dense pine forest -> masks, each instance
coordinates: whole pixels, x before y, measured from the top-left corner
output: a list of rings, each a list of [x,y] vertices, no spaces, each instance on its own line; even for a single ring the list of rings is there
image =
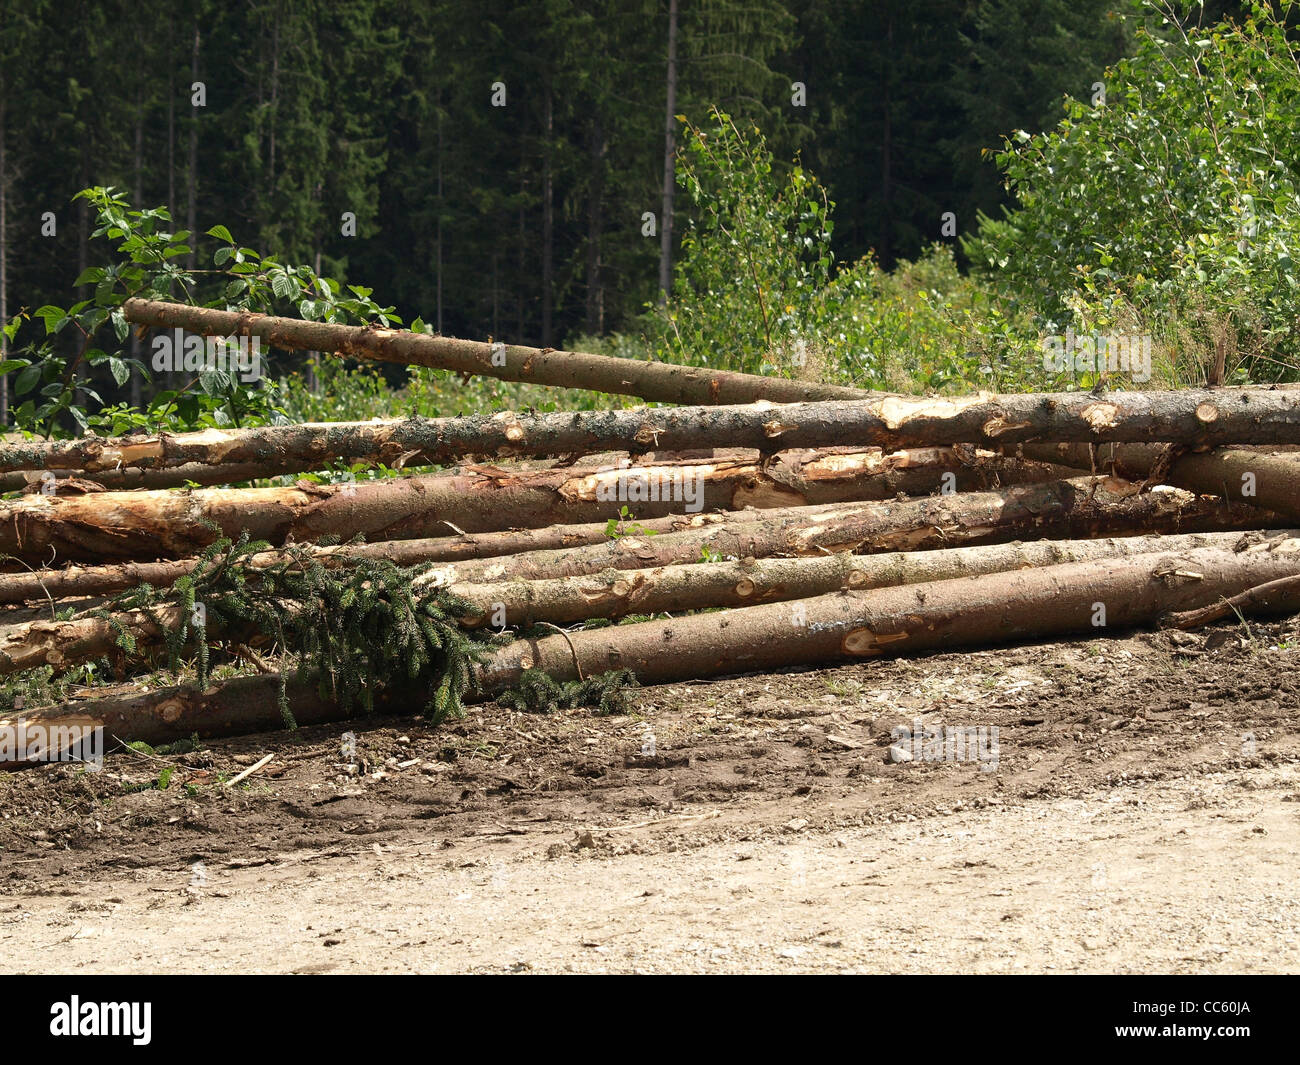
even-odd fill
[[[10,322],[5,352],[30,364],[52,353],[74,365],[22,381],[29,387],[88,374],[102,403],[145,403],[165,382],[129,365],[79,358],[70,330],[39,344],[65,316],[51,312],[91,296],[85,276],[110,258],[95,203],[79,190],[111,187],[125,207],[166,210],[170,231],[190,234],[168,253],[193,274],[200,303],[221,294],[207,282],[217,225],[238,244],[363,289],[398,318],[448,335],[690,361],[908,387],[1047,385],[1029,355],[1043,334],[1108,327],[1094,315],[1063,313],[1077,294],[1096,309],[1099,291],[1071,292],[1085,267],[1091,285],[1116,266],[1095,259],[1098,242],[1146,241],[1123,220],[1142,195],[1053,140],[1058,122],[1122,139],[1154,121],[1163,106],[1196,123],[1201,83],[1163,100],[1156,47],[1198,53],[1184,28],[1242,25],[1250,4],[1169,5],[1108,0],[848,0],[671,0],[393,3],[380,1],[94,5],[71,19],[57,3],[6,3],[0,39],[0,319]],[[1208,325],[1185,307],[1175,316],[1183,345],[1215,347],[1214,330],[1260,349],[1256,292]],[[293,380],[269,407],[307,417],[321,380],[301,353],[273,352],[272,371]],[[29,407],[19,426],[63,432],[97,404],[81,393]],[[1253,25],[1214,47],[1241,60],[1271,46]],[[1031,248],[1002,221],[1008,208],[1037,204]],[[1047,197],[1037,192],[1034,165],[1079,174]],[[0,404],[10,425],[19,404],[11,361]],[[1239,82],[1238,72],[1208,64],[1197,76]],[[351,398],[385,385],[368,377],[345,390]],[[1138,317],[1153,293],[1124,293]],[[1164,141],[1155,149],[1176,166],[1182,148]],[[1125,335],[1152,332],[1142,321],[1123,321]],[[759,249],[747,267],[734,249]],[[211,414],[189,406],[183,424]],[[1088,219],[1065,201],[1089,202]],[[1289,123],[1270,106],[1264,122]],[[970,281],[982,268],[997,284]]]

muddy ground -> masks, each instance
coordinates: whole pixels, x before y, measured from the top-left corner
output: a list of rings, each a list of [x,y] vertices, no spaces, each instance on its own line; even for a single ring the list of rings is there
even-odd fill
[[[110,755],[100,773],[56,765],[0,775],[0,971],[13,972],[839,972],[1272,972],[1300,970],[1300,638],[1293,622],[1049,644],[643,689],[633,716],[527,715],[487,706],[440,730],[394,717],[214,742],[183,756]],[[959,761],[891,761],[892,730],[917,723],[999,730]],[[224,783],[269,753],[273,760],[232,788]]]

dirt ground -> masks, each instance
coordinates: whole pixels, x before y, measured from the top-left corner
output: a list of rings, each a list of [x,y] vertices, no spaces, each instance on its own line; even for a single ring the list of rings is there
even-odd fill
[[[1300,970],[1300,640],[1294,623],[1021,647],[644,689],[634,716],[524,715],[489,706],[438,730],[393,717],[222,741],[177,757],[165,791],[156,786],[166,765],[137,754],[110,755],[100,773],[59,765],[0,775],[0,972],[1292,972]],[[891,760],[891,730],[914,724],[998,728],[997,745],[964,751],[985,761]],[[270,752],[273,760],[233,788],[223,783]]]

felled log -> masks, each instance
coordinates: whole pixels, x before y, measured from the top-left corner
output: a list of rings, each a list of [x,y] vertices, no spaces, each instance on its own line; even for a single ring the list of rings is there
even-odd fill
[[[1153,622],[1163,615],[1204,605],[1270,581],[1300,574],[1300,541],[1289,539],[1236,552],[1208,549],[1171,553],[1162,552],[999,573],[892,588],[842,592],[813,598],[574,633],[567,636],[515,641],[498,652],[482,669],[477,684],[487,694],[515,685],[524,669],[537,668],[562,681],[629,668],[646,684],[974,646],[996,645],[1023,639],[1085,633],[1104,635]]]
[[[1300,520],[1300,453],[1275,454],[1254,450],[1226,448],[1205,452],[1178,452],[1167,454],[1168,449],[1157,445],[1099,445],[1093,449],[1085,445],[1026,444],[1019,449],[1028,457],[1055,462],[1081,469],[1113,470],[1117,476],[1140,481],[1157,472],[1161,482],[1205,494],[1214,494],[1264,507],[1289,519]]]
[[[219,535],[234,537],[242,531],[273,544],[316,541],[325,536],[393,540],[493,531],[505,524],[535,527],[616,519],[625,507],[639,520],[681,512],[782,507],[937,491],[946,484],[962,489],[1004,479],[1042,479],[1045,470],[998,457],[972,457],[949,447],[888,454],[834,450],[782,453],[767,460],[680,460],[598,471],[557,468],[522,472],[482,466],[465,467],[465,472],[337,485],[298,484],[291,487],[95,493],[72,496],[35,494],[0,503],[0,552],[37,563],[55,560],[101,562],[197,554]]]
[[[627,535],[605,543],[438,564],[416,579],[416,585],[495,582],[506,578],[541,579],[584,576],[610,569],[629,570],[695,562],[705,557],[758,558],[921,550],[1053,537],[1078,539],[1146,533],[1193,533],[1276,527],[1281,523],[1266,512],[1239,504],[1230,505],[1174,489],[1141,493],[1124,481],[1081,478],[979,493],[959,493],[921,499],[872,502],[764,513],[745,523],[708,524],[658,536]]]
[[[1107,635],[1228,598],[1268,582],[1300,575],[1300,543],[1289,538],[1237,551],[1205,549],[1067,564],[867,591],[846,591],[818,597],[518,641],[502,648],[475,671],[475,697],[490,697],[516,684],[525,669],[541,669],[559,681],[627,668],[646,685],[780,668],[860,661],[900,654],[1000,644],[1022,639],[1073,634]],[[0,725],[24,729],[70,722],[102,726],[113,738],[161,743],[197,734],[206,737],[280,728],[276,675],[262,675],[218,683],[201,692],[190,688],[93,694],[50,709],[11,713]],[[300,724],[337,719],[342,715],[310,687],[290,687],[291,706]],[[394,706],[411,705],[399,686],[388,693]]]
[[[863,590],[1069,562],[1124,557],[1158,550],[1171,552],[1210,547],[1228,550],[1242,542],[1242,534],[1233,532],[1176,536],[1044,541],[864,556],[845,554],[673,565],[633,571],[609,570],[589,576],[454,584],[450,590],[477,609],[460,620],[468,628],[526,625],[541,621],[559,624],[638,613],[679,612],[813,597],[841,589]],[[64,620],[37,619],[0,631],[0,676],[48,664],[59,672],[113,652],[119,633],[127,632],[141,649],[162,644],[167,631],[177,631],[185,617],[180,607],[162,606],[150,611],[117,611],[114,625],[101,616],[83,615]],[[226,632],[213,623],[206,634],[209,639],[246,639],[251,633]]]
[[[1236,443],[1300,443],[1300,395],[1255,389],[1227,394],[1215,391],[1118,393],[1103,398],[1087,393],[994,396],[989,394],[956,399],[891,397],[861,401],[544,413],[511,412],[454,418],[303,424],[110,438],[17,442],[0,447],[0,471],[41,470],[94,472],[136,467],[158,470],[183,466],[234,464],[256,470],[259,478],[306,470],[336,461],[393,465],[445,465],[470,455],[490,458],[558,456],[599,450],[662,451],[702,446],[752,448],[767,451],[847,445],[889,449],[950,445],[954,443],[996,444],[1047,437],[1055,441],[1169,440],[1194,442],[1224,439]]]
[[[189,463],[179,466],[159,469],[135,467],[101,470],[88,474],[81,471],[58,471],[16,470],[0,474],[0,492],[21,491],[39,491],[43,486],[43,472],[54,475],[57,492],[59,482],[71,476],[80,481],[89,480],[108,490],[123,491],[143,489],[154,490],[192,486],[231,485],[286,473],[304,472],[321,467],[313,465],[269,473],[262,463],[243,463],[213,465]]]
[[[1066,563],[1124,557],[1156,551],[1179,552],[1201,548],[1229,550],[1244,541],[1240,532],[1143,536],[1077,540],[1051,540],[868,555],[838,554],[811,557],[769,558],[676,565],[634,570],[608,570],[586,576],[528,580],[506,579],[491,583],[456,583],[450,590],[475,606],[477,612],[460,619],[468,627],[499,625],[521,626],[543,621],[561,625],[590,619],[750,605],[815,597],[839,590],[865,590]],[[1300,536],[1300,529],[1268,536]]]
[[[430,367],[505,380],[588,390],[678,404],[717,404],[869,397],[874,393],[847,387],[670,364],[515,345],[483,343],[393,329],[347,326],[251,313],[232,312],[136,298],[122,304],[127,320],[143,325],[179,329],[207,336],[248,336],[285,349],[331,352],[356,358]]]

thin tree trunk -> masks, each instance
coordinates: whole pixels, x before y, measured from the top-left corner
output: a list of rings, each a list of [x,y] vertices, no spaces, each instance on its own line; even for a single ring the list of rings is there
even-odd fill
[[[525,294],[527,233],[525,207],[526,195],[525,160],[521,157],[520,170],[520,205],[519,209],[517,250],[518,256],[518,277],[516,283],[517,324],[516,333],[516,342],[522,344],[526,335],[525,329],[526,299]],[[521,137],[521,156],[523,141]]]
[[[198,163],[198,136],[199,108],[192,105],[192,110],[189,139],[189,161],[187,177],[187,228],[191,235],[190,245],[192,250],[186,259],[190,270],[196,269],[197,227]],[[193,86],[199,79],[199,66],[201,37],[197,22],[194,28],[191,69],[191,95],[194,91]]]
[[[857,389],[661,363],[519,346],[502,346],[395,330],[346,326],[253,314],[229,312],[161,301],[131,299],[124,306],[128,319],[137,323],[178,328],[213,336],[253,335],[274,346],[336,352],[344,356],[431,367],[510,380],[638,396],[644,399],[672,403],[718,404],[827,399],[864,399],[881,395]]]
[[[893,179],[892,174],[892,151],[893,147],[892,110],[890,87],[893,60],[893,17],[891,12],[886,17],[887,66],[881,81],[881,103],[883,119],[881,188],[882,224],[880,235],[881,261],[887,269],[893,267],[892,240],[893,231],[892,202]]]
[[[1186,629],[1203,626],[1235,614],[1261,614],[1294,613],[1300,609],[1300,574],[1268,581],[1233,596],[1220,599],[1217,603],[1172,614],[1164,619],[1166,626]]]
[[[603,220],[604,170],[605,145],[603,127],[599,111],[594,104],[588,132],[588,157],[589,181],[587,213],[586,284],[586,331],[592,335],[601,335],[604,331],[604,302],[601,277],[602,262],[601,257]]]
[[[665,305],[671,287],[672,245],[674,225],[673,206],[675,183],[675,124],[677,77],[677,52],[678,0],[669,0],[665,129],[665,139],[662,190],[662,215],[660,222],[659,305]]]
[[[168,109],[167,118],[167,207],[170,214],[175,218],[175,80],[168,65],[167,90]],[[174,27],[175,17],[174,10],[169,4],[168,13],[167,39],[166,56],[174,56]]]
[[[113,491],[125,491],[139,489],[155,490],[188,487],[230,486],[255,480],[321,469],[326,464],[305,462],[297,464],[288,463],[274,468],[260,462],[215,465],[192,464],[154,469],[133,467],[104,470],[85,475],[78,471],[66,471],[76,483],[73,487],[78,490],[99,490],[92,486]],[[16,491],[41,486],[41,475],[33,471],[11,471],[0,473],[0,492]],[[61,488],[56,480],[56,494]]]
[[[133,166],[133,191],[134,203],[139,210],[143,205],[143,142],[144,120],[143,86],[138,84],[136,95]],[[133,366],[130,370],[129,387],[129,401],[132,408],[139,411],[142,404],[142,377],[140,371]],[[131,330],[128,350],[133,359],[140,359],[141,345],[140,339],[136,331]],[[193,246],[197,240],[192,231],[188,242]]]
[[[437,209],[435,246],[436,306],[436,331],[440,336],[444,331],[443,302],[443,218],[445,207],[443,184],[444,179],[443,162],[444,145],[443,131],[442,95],[440,87],[437,102],[437,168],[436,175]],[[494,331],[496,327],[494,306]]]
[[[553,339],[554,257],[553,155],[553,114],[554,104],[553,93],[548,73],[544,77],[544,127],[542,197],[543,202],[542,237],[542,348],[551,348]]]
[[[278,113],[280,9],[279,5],[272,5],[272,58],[270,99],[267,191],[272,204],[276,203],[277,176],[276,167],[276,122]]]
[[[0,84],[0,328],[8,323],[8,278],[7,269],[9,253],[7,218],[9,176],[6,150],[7,136],[5,88]],[[0,374],[0,431],[9,425],[9,379],[7,374]],[[7,359],[8,341],[4,333],[0,331],[0,361]]]

